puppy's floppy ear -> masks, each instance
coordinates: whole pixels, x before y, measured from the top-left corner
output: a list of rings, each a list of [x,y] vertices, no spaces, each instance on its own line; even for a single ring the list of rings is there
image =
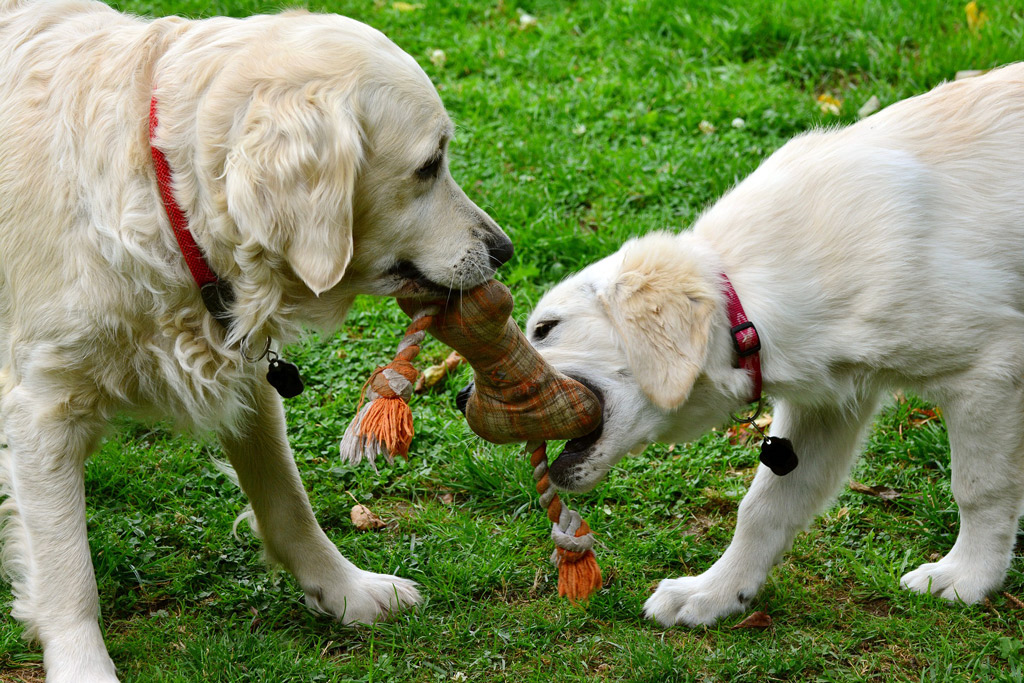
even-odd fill
[[[626,246],[621,269],[617,277],[599,297],[624,346],[628,363],[640,388],[654,404],[665,410],[675,409],[687,399],[706,359],[715,299],[713,291],[689,256],[681,250],[674,236],[667,234],[653,234]]]
[[[354,187],[362,156],[361,134],[353,116],[342,104],[320,96],[315,90],[281,86],[265,87],[254,92],[237,140],[226,159],[226,195],[229,215],[243,234],[249,234],[272,253],[282,255],[299,278],[317,295],[337,284],[344,274],[353,252],[352,216]]]

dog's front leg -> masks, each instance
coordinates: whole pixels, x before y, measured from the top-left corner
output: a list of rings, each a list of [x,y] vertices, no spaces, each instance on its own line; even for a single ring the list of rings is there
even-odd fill
[[[42,642],[48,683],[117,683],[115,668],[104,645],[98,620],[99,614],[97,587],[87,539],[84,481],[84,462],[95,446],[102,426],[91,409],[59,389],[58,382],[41,380],[28,387],[21,383],[3,398],[2,407],[8,449],[2,458],[4,466],[0,476],[9,499],[4,504],[5,568],[12,577],[15,597],[12,615],[26,624],[28,634]]]
[[[664,625],[683,624],[691,626],[712,624],[722,617],[745,610],[764,582],[768,573],[790,547],[797,533],[803,530],[840,487],[856,454],[860,439],[877,405],[874,397],[848,407],[847,411],[801,408],[781,401],[775,409],[772,433],[791,439],[800,459],[799,467],[785,476],[777,476],[764,466],[760,466],[750,489],[739,507],[737,526],[732,542],[719,560],[700,576],[663,580],[645,605],[645,615]]]
[[[307,604],[346,623],[371,623],[397,609],[417,603],[420,599],[414,582],[391,575],[373,573],[359,569],[343,556],[318,525],[302,483],[287,440],[282,403],[269,385],[261,384],[255,391],[255,409],[237,435],[226,434],[221,437],[223,447],[253,508],[259,532],[271,560],[281,564],[294,575],[305,592]]]

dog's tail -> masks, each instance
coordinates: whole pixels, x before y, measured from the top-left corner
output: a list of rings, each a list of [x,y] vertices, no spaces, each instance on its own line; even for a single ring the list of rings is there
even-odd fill
[[[261,538],[259,527],[251,504],[247,504],[240,514],[235,519],[232,526],[232,533],[236,540],[241,542],[241,538],[238,533],[238,528],[242,522],[246,522],[256,537]],[[240,488],[240,483],[237,474],[234,469],[229,463],[217,458],[211,458],[214,467],[236,485]]]

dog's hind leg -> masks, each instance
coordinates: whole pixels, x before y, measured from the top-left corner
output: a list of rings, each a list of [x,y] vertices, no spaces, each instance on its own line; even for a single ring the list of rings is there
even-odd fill
[[[87,537],[83,463],[96,445],[103,426],[87,399],[73,396],[60,387],[59,379],[35,377],[13,388],[2,400],[3,421],[8,448],[4,456],[4,483],[3,525],[5,572],[11,577],[15,596],[12,615],[26,624],[26,636],[40,640],[44,650],[44,664],[48,683],[116,683],[115,667],[105,648],[100,628],[97,588]]]
[[[960,530],[953,548],[938,562],[925,564],[901,577],[901,586],[917,592],[930,593],[952,601],[962,601],[969,604],[979,602],[1000,586],[1011,563],[1024,496],[1024,429],[1019,418],[1024,410],[1024,389],[1007,381],[1003,391],[995,390],[992,384],[986,384],[982,390],[959,396],[944,404],[951,448],[952,490],[960,513]]]
[[[221,443],[253,508],[259,532],[271,560],[282,565],[294,575],[305,593],[307,605],[347,623],[371,623],[398,609],[419,602],[419,595],[413,582],[394,576],[361,570],[345,558],[317,524],[285,434],[285,421],[281,401],[269,386],[260,384],[254,398],[255,408],[238,432],[221,436]]]
[[[760,466],[750,489],[739,507],[736,531],[728,549],[713,566],[699,576],[663,580],[645,605],[645,614],[664,625],[681,624],[692,625],[712,624],[720,618],[746,609],[764,582],[770,570],[790,547],[797,533],[803,530],[839,489],[857,453],[862,436],[877,406],[877,398],[871,397],[848,403],[844,408],[801,408],[783,401],[775,406],[772,433],[790,438],[800,460],[797,468],[785,476],[777,476],[765,466]]]

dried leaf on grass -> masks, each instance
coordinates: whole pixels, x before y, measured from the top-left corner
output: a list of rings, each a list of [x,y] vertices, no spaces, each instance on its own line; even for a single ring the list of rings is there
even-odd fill
[[[879,99],[876,95],[873,95],[858,109],[857,114],[858,118],[865,118],[878,111],[881,106],[881,103]]]
[[[384,528],[387,524],[365,505],[359,503],[353,494],[349,491],[348,493],[356,503],[351,509],[350,514],[351,521],[356,528],[362,531]]]
[[[416,382],[414,391],[417,393],[422,393],[432,388],[442,381],[446,376],[457,368],[466,360],[454,350],[441,364],[429,367],[422,371]]]
[[[738,445],[747,442],[750,438],[756,434],[750,426],[746,423],[737,423],[727,427],[725,433],[731,445]]]
[[[519,26],[520,30],[528,30],[538,25],[538,19],[534,16],[524,12],[519,16]]]
[[[766,629],[772,626],[772,618],[766,612],[760,611],[756,611],[751,614],[740,622],[732,627],[734,629]]]
[[[818,107],[822,114],[829,114],[838,116],[841,112],[842,105],[842,101],[835,97],[827,93],[820,94],[816,100]]]
[[[352,507],[350,515],[352,523],[360,530],[369,530],[382,528],[386,526],[385,522],[382,520],[367,507],[361,504],[357,504]]]
[[[954,80],[961,80],[978,76],[987,73],[987,70],[968,69],[970,70],[959,70],[955,73]]]
[[[528,593],[529,597],[532,599],[538,596],[541,585],[544,580],[544,568],[538,568],[535,573],[535,577],[532,585]]]
[[[868,486],[859,482],[851,480],[849,484],[850,490],[855,492],[880,498],[891,501],[899,497],[900,493],[891,488],[883,486]]]
[[[968,28],[973,34],[978,35],[981,28],[988,22],[988,16],[986,12],[982,10],[975,0],[972,0],[965,5],[965,12]]]
[[[935,409],[917,408],[912,411],[909,417],[909,422],[912,426],[919,427],[934,420],[941,420],[942,416],[941,410],[937,406]]]

